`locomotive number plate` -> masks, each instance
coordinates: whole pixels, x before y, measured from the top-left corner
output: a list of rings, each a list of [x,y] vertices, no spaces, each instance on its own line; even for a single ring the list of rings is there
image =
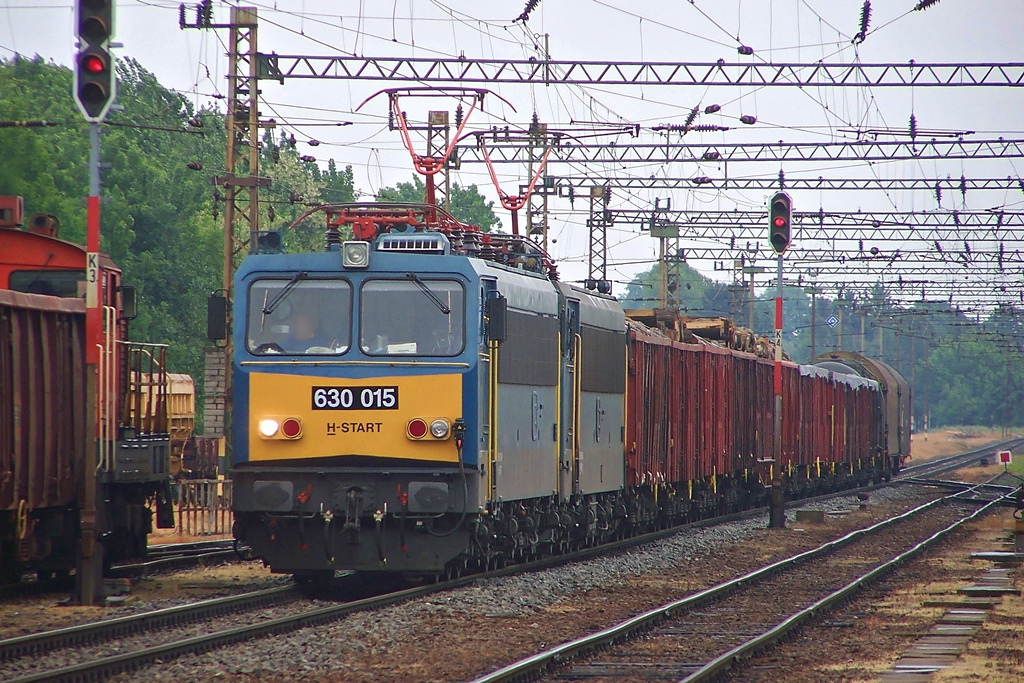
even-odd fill
[[[393,410],[398,409],[398,386],[333,387],[313,386],[312,391],[312,410]]]

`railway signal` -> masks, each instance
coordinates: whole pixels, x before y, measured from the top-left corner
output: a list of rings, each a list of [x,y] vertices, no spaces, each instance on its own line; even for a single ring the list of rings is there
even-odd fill
[[[111,37],[113,33],[113,0],[76,0],[77,34],[79,41],[74,70],[74,93],[77,106],[89,122],[97,123],[105,118],[116,95],[116,82],[113,58],[109,50]]]
[[[771,199],[769,205],[769,240],[773,250],[780,255],[784,253],[790,244],[791,238],[792,212],[792,201],[789,195],[784,192],[778,192]]]

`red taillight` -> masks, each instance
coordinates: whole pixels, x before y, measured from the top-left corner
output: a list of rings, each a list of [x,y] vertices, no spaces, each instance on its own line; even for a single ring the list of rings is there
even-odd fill
[[[297,419],[293,418],[288,418],[282,422],[281,430],[283,435],[288,438],[296,438],[301,434],[302,428],[301,422]]]
[[[409,436],[414,439],[420,439],[427,435],[428,429],[428,425],[423,419],[415,418],[409,422],[407,428]]]

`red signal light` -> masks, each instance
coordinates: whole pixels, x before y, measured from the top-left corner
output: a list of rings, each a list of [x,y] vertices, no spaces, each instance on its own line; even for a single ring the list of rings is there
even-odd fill
[[[91,74],[101,74],[106,68],[106,63],[100,56],[93,54],[89,54],[82,57],[81,66],[84,71]]]
[[[780,228],[785,226],[786,225],[786,221],[784,217],[779,216],[774,219],[774,224],[775,226]]]

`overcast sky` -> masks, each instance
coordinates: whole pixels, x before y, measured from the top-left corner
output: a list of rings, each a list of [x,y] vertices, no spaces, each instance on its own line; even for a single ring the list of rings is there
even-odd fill
[[[943,0],[923,12],[913,12],[914,0],[874,1],[868,37],[857,47],[850,42],[859,29],[862,2],[843,0],[710,0],[683,1],[541,0],[526,24],[512,22],[523,9],[524,1],[473,2],[466,0],[262,0],[245,4],[259,8],[259,51],[283,54],[498,58],[517,59],[541,56],[545,39],[553,59],[677,61],[866,62],[1024,62],[1024,3],[1019,0]],[[533,84],[495,86],[490,89],[516,106],[514,111],[493,97],[469,127],[526,126],[532,114],[568,131],[571,121],[621,121],[644,126],[641,142],[665,140],[648,129],[662,123],[681,123],[694,105],[722,104],[721,113],[700,120],[734,127],[728,132],[687,135],[687,142],[837,141],[854,139],[844,128],[904,128],[913,112],[921,129],[976,132],[967,139],[1024,137],[1024,99],[1020,88],[875,88],[813,89],[732,87],[551,87]],[[300,140],[319,139],[321,147],[299,146],[322,161],[330,157],[355,169],[357,189],[368,198],[382,186],[409,179],[414,171],[397,132],[386,129],[386,98],[373,100],[357,113],[353,111],[364,98],[388,84],[325,80],[262,82],[263,118],[275,118]],[[115,37],[125,45],[117,54],[135,57],[163,83],[200,104],[226,91],[226,31],[178,30],[178,4],[161,0],[120,0]],[[73,3],[69,0],[0,0],[0,57],[38,54],[66,66],[74,55]],[[926,161],[861,164],[788,163],[783,167],[788,177],[1022,177],[1024,160]],[[799,210],[936,210],[933,193],[793,192]],[[552,201],[552,251],[570,281],[586,276],[586,204]],[[702,190],[621,192],[615,203],[636,208],[650,207],[656,197],[672,197],[674,207],[698,209],[763,208],[768,192]],[[612,279],[626,282],[655,256],[655,242],[631,226],[617,226],[610,234]],[[945,199],[945,207],[1024,209],[1024,195],[1019,191],[976,192]],[[594,173],[721,177],[727,169],[711,164],[699,169],[692,166],[589,169]],[[454,179],[462,185],[477,184],[490,198],[496,196],[483,166],[465,166]],[[412,120],[422,120],[428,109],[455,108],[456,101],[410,100],[402,104]],[[779,164],[731,164],[729,176],[778,176]],[[503,165],[498,179],[509,192],[525,181],[526,169]],[[215,1],[215,21],[229,20],[229,2]],[[550,170],[558,176],[579,173],[582,169],[563,164]],[[747,127],[737,123],[740,115],[757,116],[757,124]],[[740,43],[756,50],[752,58],[736,54]],[[704,272],[722,280],[709,263],[693,263]],[[310,125],[351,121],[345,128]]]

